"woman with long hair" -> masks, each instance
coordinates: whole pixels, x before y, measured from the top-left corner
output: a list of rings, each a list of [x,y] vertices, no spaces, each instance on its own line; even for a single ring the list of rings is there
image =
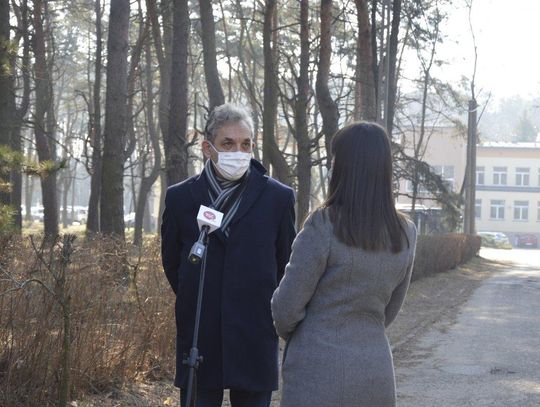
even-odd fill
[[[332,141],[333,163],[328,197],[321,207],[311,214],[293,243],[292,254],[284,276],[272,299],[272,312],[277,333],[287,341],[282,367],[283,384],[281,407],[336,407],[361,406],[378,407],[395,406],[395,382],[392,356],[385,329],[395,318],[402,304],[410,282],[416,242],[416,230],[414,224],[395,209],[392,187],[392,161],[390,140],[383,128],[375,123],[361,122],[346,126],[337,132]]]

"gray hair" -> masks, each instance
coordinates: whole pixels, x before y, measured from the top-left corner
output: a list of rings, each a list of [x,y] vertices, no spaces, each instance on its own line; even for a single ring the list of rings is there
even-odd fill
[[[227,124],[241,122],[249,129],[251,137],[253,137],[254,129],[253,121],[248,110],[241,106],[230,103],[225,103],[214,108],[209,114],[205,128],[205,139],[211,142],[215,141],[216,133],[219,129]]]

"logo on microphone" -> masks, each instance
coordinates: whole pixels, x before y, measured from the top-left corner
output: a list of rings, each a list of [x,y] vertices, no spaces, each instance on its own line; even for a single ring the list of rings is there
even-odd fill
[[[205,211],[204,213],[203,211],[203,216],[207,219],[211,221],[214,221],[216,219],[216,215],[213,213],[209,211]]]

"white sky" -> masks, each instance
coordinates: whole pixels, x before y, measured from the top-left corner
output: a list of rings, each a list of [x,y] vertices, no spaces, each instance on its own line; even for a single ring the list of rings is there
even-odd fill
[[[540,97],[540,48],[537,43],[540,38],[540,25],[538,19],[540,15],[540,0],[474,0],[473,6],[472,21],[478,47],[477,89],[481,89],[484,96],[491,92],[494,99],[519,95],[525,98]],[[462,0],[457,0],[443,31],[447,37],[439,49],[439,57],[450,62],[438,74],[455,83],[463,76],[472,77],[473,61],[473,45],[468,23],[468,12]]]

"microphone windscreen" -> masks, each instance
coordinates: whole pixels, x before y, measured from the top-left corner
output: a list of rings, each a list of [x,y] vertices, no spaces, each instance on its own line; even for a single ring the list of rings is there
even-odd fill
[[[209,230],[208,233],[212,233],[212,232],[220,227],[223,219],[224,214],[216,210],[203,205],[201,205],[197,218],[198,225],[200,230],[204,226],[208,226]]]

